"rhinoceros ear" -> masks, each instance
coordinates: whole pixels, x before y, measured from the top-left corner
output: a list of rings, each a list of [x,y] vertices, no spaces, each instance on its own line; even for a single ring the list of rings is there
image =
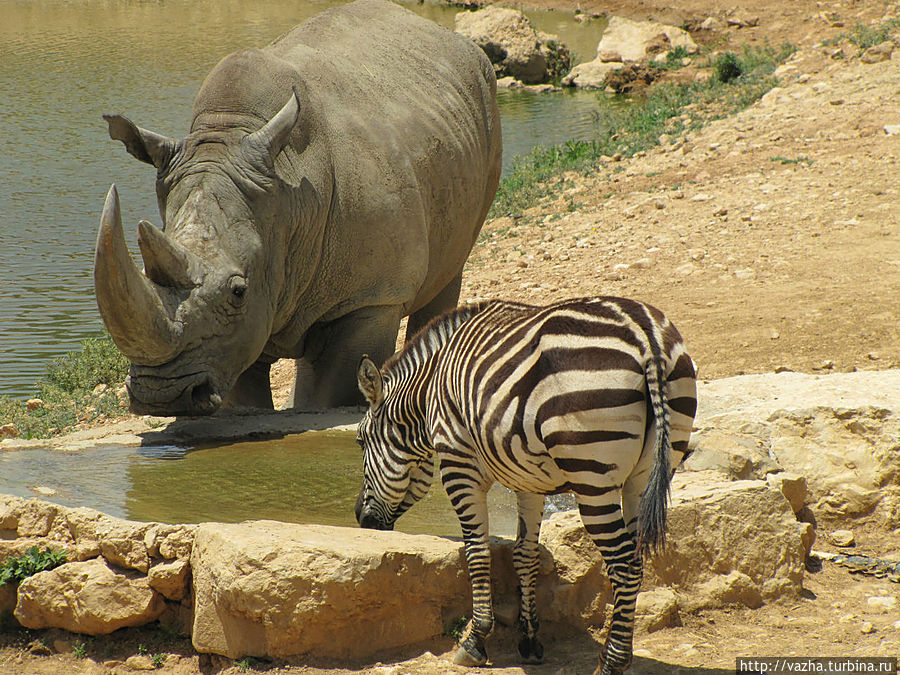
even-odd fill
[[[299,117],[300,105],[299,95],[295,87],[289,99],[279,112],[268,121],[263,127],[247,136],[246,141],[251,147],[260,152],[270,159],[274,159],[283,149],[287,143]]]
[[[364,355],[361,360],[357,371],[359,389],[366,399],[371,407],[374,408],[381,404],[384,398],[383,391],[383,378],[378,368],[368,355]]]
[[[167,166],[172,157],[177,151],[180,142],[175,140],[138,127],[129,119],[120,115],[102,115],[108,124],[110,137],[123,143],[130,154],[141,161],[151,164],[160,171]]]

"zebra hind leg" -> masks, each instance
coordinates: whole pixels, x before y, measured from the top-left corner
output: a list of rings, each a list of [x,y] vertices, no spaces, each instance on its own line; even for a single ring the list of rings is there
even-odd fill
[[[544,495],[517,493],[519,523],[517,539],[513,550],[513,562],[519,581],[520,598],[519,629],[522,635],[518,647],[522,660],[526,663],[536,664],[542,662],[544,649],[537,636],[539,626],[535,598],[535,584],[540,565],[538,541],[544,504]]]
[[[609,631],[603,655],[594,675],[622,675],[631,664],[635,605],[642,578],[642,562],[637,554],[637,539],[625,524],[621,507],[621,491],[614,490],[600,498],[576,495],[582,520],[591,538],[601,551],[613,589],[614,607]]]

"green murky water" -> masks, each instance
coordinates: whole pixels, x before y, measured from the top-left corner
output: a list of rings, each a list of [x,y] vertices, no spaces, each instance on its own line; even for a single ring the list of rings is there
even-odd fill
[[[188,451],[173,447],[124,448],[104,447],[72,453],[38,450],[0,452],[0,493],[45,499],[68,506],[87,506],[115,516],[134,520],[179,523],[212,521],[227,522],[261,519],[355,527],[354,505],[362,480],[362,457],[353,432],[308,432],[276,440],[238,443],[206,449]],[[460,536],[459,525],[438,478],[428,496],[399,519],[396,529],[408,533]],[[513,535],[516,530],[515,499],[512,493],[496,485],[489,495],[492,534]]]

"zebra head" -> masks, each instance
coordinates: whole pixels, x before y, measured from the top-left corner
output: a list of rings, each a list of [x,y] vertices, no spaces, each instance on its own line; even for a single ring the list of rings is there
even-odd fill
[[[357,440],[363,450],[364,460],[364,482],[355,506],[357,521],[362,527],[381,530],[392,530],[397,519],[427,493],[434,476],[433,452],[424,437],[424,420],[412,417],[401,393],[405,388],[400,386],[388,375],[383,375],[371,359],[364,355],[358,370],[358,385],[370,405],[359,425]]]

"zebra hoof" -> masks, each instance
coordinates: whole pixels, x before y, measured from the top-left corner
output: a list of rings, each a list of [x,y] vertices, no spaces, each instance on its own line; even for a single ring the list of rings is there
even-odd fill
[[[624,675],[630,664],[620,667],[611,666],[608,662],[602,661],[600,663],[592,675]]]
[[[462,643],[453,659],[453,663],[467,667],[475,667],[487,664],[487,656],[483,647],[480,648],[476,645],[474,640],[469,639]]]
[[[530,664],[540,664],[543,660],[544,649],[541,643],[535,638],[531,638],[523,637],[519,643],[518,650],[523,663]]]

